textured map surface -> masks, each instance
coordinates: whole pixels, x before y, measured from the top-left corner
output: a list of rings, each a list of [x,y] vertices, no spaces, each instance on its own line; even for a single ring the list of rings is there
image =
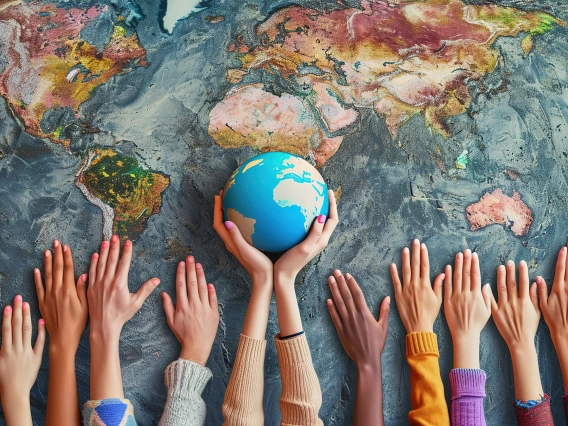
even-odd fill
[[[203,393],[208,406],[207,425],[220,425],[222,397],[229,379],[250,290],[246,273],[226,251],[211,227],[213,198],[238,166],[258,152],[281,150],[300,155],[315,165],[339,198],[341,222],[329,246],[299,277],[297,290],[304,323],[324,397],[320,414],[326,425],[351,425],[356,370],[344,353],[328,316],[326,276],[337,267],[357,277],[374,312],[385,295],[392,295],[387,264],[399,260],[400,250],[416,236],[429,244],[434,275],[466,246],[480,253],[483,280],[494,285],[496,266],[508,259],[528,261],[531,275],[541,274],[551,283],[556,252],[567,239],[568,77],[568,6],[562,0],[536,1],[403,0],[195,1],[92,0],[44,1],[0,0],[0,259],[0,301],[5,304],[21,293],[39,316],[31,271],[42,262],[42,252],[57,238],[73,246],[79,274],[102,239],[116,233],[135,242],[135,257],[130,284],[133,291],[150,275],[162,278],[161,289],[173,293],[175,264],[189,252],[196,256],[218,289],[222,321],[209,363],[215,377]],[[157,292],[123,330],[121,352],[125,393],[134,404],[139,425],[156,425],[165,402],[164,367],[178,356],[179,347],[166,322]],[[486,408],[488,425],[514,425],[512,368],[506,347],[491,321],[482,335],[481,364],[488,374]],[[404,358],[404,329],[394,309],[383,362],[386,425],[404,425],[409,407],[409,373]],[[544,390],[552,396],[555,421],[562,424],[560,369],[544,322],[536,335]],[[274,345],[267,345],[265,396],[266,424],[278,424],[280,382]],[[48,365],[46,356],[31,397],[35,424],[44,424]],[[89,399],[89,346],[85,332],[77,360],[80,403]],[[435,326],[442,352],[440,362],[445,384],[452,365],[451,339],[442,315]],[[278,329],[273,305],[267,338],[269,342]]]

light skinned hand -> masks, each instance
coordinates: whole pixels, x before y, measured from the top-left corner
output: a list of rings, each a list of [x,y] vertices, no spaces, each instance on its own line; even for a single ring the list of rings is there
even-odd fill
[[[214,216],[213,227],[224,243],[228,251],[233,254],[253,279],[253,284],[258,283],[271,282],[273,273],[273,265],[270,259],[260,251],[248,243],[241,234],[236,224],[230,221],[223,223],[222,190],[215,198]]]
[[[38,326],[38,333],[34,347],[32,349],[32,327],[30,307],[27,302],[22,302],[22,296],[17,295],[14,300],[14,306],[5,306],[2,324],[2,344],[0,350],[0,392],[5,419],[8,426],[32,425],[29,398],[29,394],[32,387],[35,382],[40,368],[45,340],[45,321],[39,320]]]
[[[433,332],[433,326],[441,307],[442,301],[442,282],[444,274],[439,275],[434,282],[434,286],[431,285],[428,252],[426,245],[415,239],[412,244],[412,257],[407,246],[402,250],[402,284],[400,280],[396,265],[392,263],[390,270],[394,288],[396,304],[402,321],[408,334],[419,332]]]
[[[281,282],[294,282],[295,278],[302,268],[324,249],[328,245],[330,238],[339,222],[336,200],[332,190],[328,190],[329,206],[329,217],[327,218],[323,215],[318,216],[314,222],[308,235],[302,242],[285,252],[276,262],[274,266],[274,274],[282,277]]]
[[[87,292],[86,288],[87,274],[81,275],[75,285],[75,276],[71,249],[66,245],[62,247],[60,242],[56,240],[53,245],[53,253],[49,250],[44,251],[44,266],[45,288],[39,268],[34,269],[34,277],[39,304],[39,308],[49,334],[51,351],[67,350],[74,353],[77,351],[81,336],[86,327],[88,316]]]
[[[340,270],[335,270],[334,275],[329,277],[328,281],[333,299],[328,299],[327,304],[332,320],[346,353],[356,364],[359,369],[375,369],[380,368],[380,358],[384,348],[388,330],[388,318],[390,311],[390,297],[385,297],[381,305],[379,319],[375,318],[368,308],[362,291],[353,277],[348,272],[344,277]]]
[[[185,261],[178,264],[176,278],[176,306],[174,307],[171,297],[164,291],[162,294],[164,309],[169,326],[182,346],[180,358],[205,366],[209,356],[216,335],[219,322],[219,316],[216,293],[213,284],[207,284],[202,264],[196,263],[193,256],[188,256]]]
[[[479,369],[479,355],[480,335],[491,315],[491,297],[490,288],[488,284],[482,288],[479,260],[477,253],[473,253],[468,249],[462,253],[458,253],[455,258],[455,266],[452,280],[452,267],[447,264],[444,275],[440,273],[439,280],[444,276],[444,312],[452,337],[454,348],[454,368],[464,368]]]
[[[89,285],[87,293],[89,309],[91,338],[98,337],[104,339],[118,340],[123,326],[142,306],[144,302],[160,282],[159,278],[153,278],[145,282],[136,293],[130,293],[128,286],[128,275],[131,263],[132,253],[132,242],[128,241],[125,242],[122,256],[119,261],[120,249],[120,241],[117,235],[112,235],[110,242],[102,241],[100,253],[96,253],[92,256],[89,273]]]

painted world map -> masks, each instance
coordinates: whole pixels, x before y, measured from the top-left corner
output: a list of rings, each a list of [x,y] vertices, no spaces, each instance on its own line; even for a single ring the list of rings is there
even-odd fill
[[[204,394],[208,406],[207,425],[222,424],[220,404],[230,374],[249,290],[246,277],[211,229],[214,197],[241,163],[260,152],[283,151],[301,156],[316,166],[338,199],[342,222],[331,244],[315,264],[305,269],[299,286],[302,314],[325,398],[321,414],[326,425],[348,425],[354,402],[355,371],[350,370],[325,312],[325,279],[331,267],[342,267],[360,277],[370,304],[392,292],[385,272],[412,237],[422,238],[439,257],[431,260],[433,268],[443,268],[455,251],[468,247],[479,251],[484,281],[493,283],[497,262],[526,258],[531,272],[550,279],[551,254],[567,241],[568,81],[568,7],[563,0],[502,0],[489,2],[469,0],[258,0],[230,1],[71,0],[53,1],[0,0],[0,252],[0,300],[4,303],[19,292],[33,293],[25,278],[55,237],[73,245],[79,267],[86,267],[91,252],[114,233],[134,241],[139,265],[132,267],[135,279],[150,273],[167,282],[180,258],[191,252],[200,259],[218,286],[222,323],[212,354],[213,381]],[[138,324],[124,335],[123,374],[127,393],[135,403],[139,425],[156,424],[163,402],[159,373],[177,350],[166,325],[147,320],[163,316],[158,297],[133,320]],[[385,352],[385,416],[388,425],[405,424],[409,403],[401,377],[408,373],[400,357],[398,338]],[[45,364],[33,394],[34,419],[44,416],[43,390],[48,378]],[[482,361],[507,350],[493,329],[482,346]],[[508,425],[511,409],[486,409],[489,424]],[[265,417],[278,422],[278,399],[265,398]],[[514,396],[504,382],[489,384],[488,394]],[[541,374],[549,376],[549,394],[562,385],[550,365]],[[88,369],[79,374],[80,400],[88,397]],[[266,368],[277,371],[275,353],[268,351]],[[278,385],[269,374],[265,392],[278,392]],[[401,323],[391,326],[392,336],[404,336]],[[88,337],[78,358],[88,360]],[[450,357],[441,359],[443,372],[451,367]],[[488,366],[488,373],[511,375]],[[451,346],[441,330],[441,345]],[[331,371],[346,371],[337,378]],[[276,320],[268,328],[277,331]]]

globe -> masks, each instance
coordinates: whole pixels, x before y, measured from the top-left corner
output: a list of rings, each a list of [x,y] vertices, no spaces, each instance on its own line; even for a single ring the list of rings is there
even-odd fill
[[[230,220],[236,224],[246,241],[262,251],[271,252],[281,252],[289,249],[304,240],[314,221],[320,214],[328,216],[329,204],[326,184],[319,172],[310,163],[299,157],[285,152],[269,152],[251,158],[234,171],[226,184],[223,197],[224,221]]]

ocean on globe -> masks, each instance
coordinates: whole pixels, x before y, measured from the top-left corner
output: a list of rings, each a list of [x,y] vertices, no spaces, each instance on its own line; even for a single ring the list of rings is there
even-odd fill
[[[230,177],[225,187],[223,198],[224,220],[235,222],[245,239],[255,247],[266,252],[283,252],[303,241],[317,216],[322,214],[327,216],[329,208],[328,191],[326,183],[316,168],[302,158],[283,152],[270,152],[253,157],[240,166]]]

